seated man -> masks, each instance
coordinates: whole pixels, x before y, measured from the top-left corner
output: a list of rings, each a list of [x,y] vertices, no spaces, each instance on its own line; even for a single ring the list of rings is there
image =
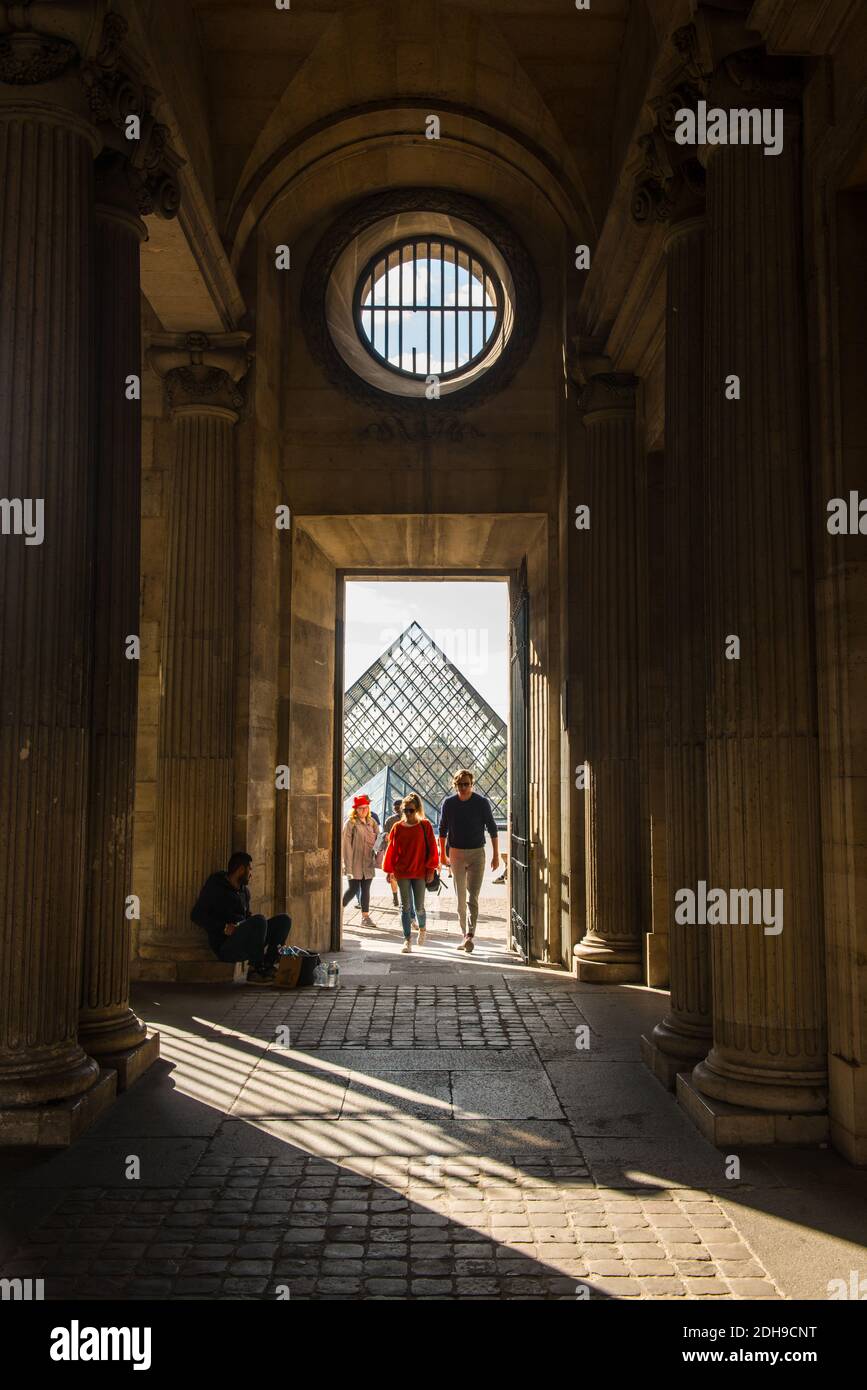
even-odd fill
[[[285,943],[291,928],[291,918],[286,914],[280,914],[269,919],[260,914],[250,915],[250,895],[248,886],[252,876],[252,857],[243,851],[231,854],[227,871],[214,873],[206,881],[190,914],[192,920],[206,931],[211,948],[219,960],[230,963],[247,960],[251,963],[247,976],[248,984],[267,985],[275,976],[279,947]]]

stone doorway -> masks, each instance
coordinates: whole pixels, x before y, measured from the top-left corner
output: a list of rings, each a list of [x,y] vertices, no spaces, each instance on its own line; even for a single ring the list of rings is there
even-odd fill
[[[550,752],[550,734],[559,715],[559,645],[550,638],[556,631],[557,594],[550,585],[549,524],[544,514],[501,515],[294,517],[293,525],[290,616],[282,681],[281,739],[294,777],[287,801],[285,840],[278,826],[278,883],[282,867],[294,917],[293,940],[316,949],[339,949],[339,833],[343,788],[335,785],[334,769],[342,764],[342,722],[337,715],[344,688],[339,664],[344,642],[343,590],[347,580],[425,578],[445,580],[516,579],[524,562],[531,597],[529,723],[530,728],[529,787],[532,922],[531,959],[559,959],[559,915],[560,801],[559,768]]]
[[[503,952],[508,946],[511,892],[505,865],[509,854],[510,792],[515,776],[509,757],[510,704],[510,576],[477,576],[468,581],[425,573],[391,577],[344,578],[338,595],[344,641],[338,653],[337,708],[342,711],[341,758],[335,765],[335,824],[345,825],[355,795],[366,794],[381,828],[410,791],[420,795],[427,820],[438,834],[439,807],[452,790],[452,778],[459,767],[472,769],[476,790],[489,800],[498,831],[498,865],[495,870],[486,838],[485,873],[478,908],[477,945]],[[401,913],[395,890],[379,867],[371,884],[369,921],[364,921],[359,902],[344,907],[339,845],[335,843],[336,863],[334,910],[335,942],[345,947],[348,936],[361,947],[376,950],[379,944],[403,948]],[[426,895],[426,953],[447,961],[463,938],[451,869],[441,867],[439,893]]]

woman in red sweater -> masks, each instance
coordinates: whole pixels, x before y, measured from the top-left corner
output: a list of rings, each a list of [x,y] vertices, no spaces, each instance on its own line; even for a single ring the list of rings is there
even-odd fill
[[[426,885],[432,882],[438,863],[438,854],[433,828],[424,816],[422,803],[418,795],[411,793],[401,802],[402,818],[391,829],[383,865],[385,873],[393,875],[396,880],[401,901],[401,918],[405,942],[401,953],[411,952],[411,924],[414,915],[418,922],[417,945],[423,946],[426,934],[424,901]]]

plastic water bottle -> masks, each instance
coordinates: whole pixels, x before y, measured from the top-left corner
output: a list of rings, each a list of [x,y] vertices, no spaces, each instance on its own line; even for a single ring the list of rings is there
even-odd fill
[[[328,963],[327,984],[328,988],[336,988],[339,982],[339,966],[334,960]]]
[[[314,985],[320,987],[327,987],[328,983],[328,971],[326,965],[321,961],[314,970],[313,981]]]

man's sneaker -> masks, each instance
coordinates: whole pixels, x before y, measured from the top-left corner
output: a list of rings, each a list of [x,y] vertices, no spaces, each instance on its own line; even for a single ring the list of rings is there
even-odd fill
[[[401,951],[402,954],[411,953],[411,943],[409,939],[406,939]]]
[[[267,986],[271,984],[273,980],[273,976],[255,969],[249,969],[247,975],[246,983],[252,985]]]
[[[505,872],[501,876],[492,880],[493,884],[499,885],[505,883],[506,879]]]
[[[456,950],[462,951],[466,949],[466,946],[469,939],[468,937],[464,937],[464,939],[457,945]]]
[[[466,940],[464,944],[464,948],[467,954],[473,953],[474,945],[474,938],[471,934]]]
[[[426,936],[426,928],[422,927],[418,929],[417,945],[421,947],[425,944]]]
[[[370,916],[369,914],[363,914],[361,920],[361,926],[368,928],[374,928],[376,924]]]

